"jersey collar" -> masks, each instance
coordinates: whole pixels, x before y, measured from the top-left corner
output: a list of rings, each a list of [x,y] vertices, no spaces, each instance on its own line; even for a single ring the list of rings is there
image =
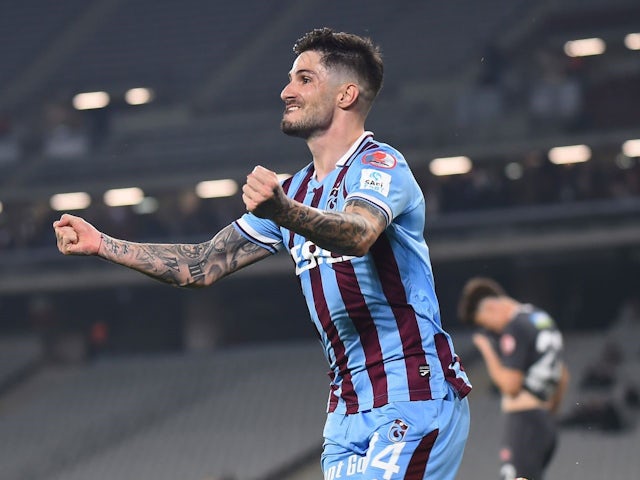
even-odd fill
[[[340,158],[336,164],[336,167],[341,167],[345,165],[353,155],[367,139],[373,137],[373,132],[369,131],[365,131],[354,143],[342,157]]]

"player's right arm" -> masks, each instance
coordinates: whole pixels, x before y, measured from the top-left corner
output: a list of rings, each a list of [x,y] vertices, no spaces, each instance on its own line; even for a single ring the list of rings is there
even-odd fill
[[[475,333],[472,338],[474,343],[483,357],[490,377],[493,382],[503,395],[514,397],[520,393],[523,387],[524,381],[524,374],[521,370],[505,366],[485,333]]]
[[[563,362],[561,376],[556,390],[549,402],[549,409],[552,413],[557,414],[560,408],[561,403],[565,396],[567,391],[570,378],[569,371],[567,367]]]
[[[158,280],[175,286],[196,288],[210,285],[227,275],[271,255],[269,251],[251,242],[237,232],[232,224],[224,228],[208,241],[197,244],[170,244],[138,243],[114,238],[100,232],[92,225],[80,217],[65,214],[53,224],[59,251],[66,255],[92,255],[101,257],[109,261],[132,269]]]

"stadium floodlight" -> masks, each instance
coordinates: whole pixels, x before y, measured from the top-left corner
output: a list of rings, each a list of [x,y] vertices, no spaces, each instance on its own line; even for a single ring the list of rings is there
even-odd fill
[[[436,158],[431,161],[429,165],[429,169],[433,175],[440,176],[444,176],[462,174],[468,173],[472,168],[472,163],[469,157],[465,156],[455,156],[453,157],[448,157]]]
[[[105,192],[103,198],[105,204],[112,207],[137,205],[144,200],[144,194],[143,190],[137,187],[131,187],[127,188],[112,189]]]
[[[626,47],[631,50],[640,50],[640,33],[631,33],[627,35],[626,34],[624,42]]]
[[[196,185],[196,194],[201,198],[216,198],[233,196],[239,189],[237,182],[231,179],[222,179],[220,180],[202,181]]]
[[[50,197],[49,203],[51,208],[56,211],[61,211],[80,210],[88,208],[91,203],[91,198],[89,194],[85,192],[71,192],[67,193],[63,193],[55,194]]]
[[[622,151],[625,156],[630,157],[640,157],[640,139],[634,139],[632,140],[628,140],[623,143],[622,147]]]
[[[125,101],[130,105],[141,105],[149,103],[153,100],[155,95],[153,90],[148,88],[144,88],[133,88],[128,90],[125,94]]]
[[[588,161],[591,157],[591,149],[586,145],[579,145],[563,146],[551,148],[548,153],[548,157],[551,162],[558,165],[565,164],[580,163]]]
[[[606,43],[600,38],[588,38],[577,40],[567,41],[564,46],[564,52],[571,57],[579,57],[599,55],[604,53],[606,49]]]
[[[76,94],[73,98],[72,102],[75,109],[80,110],[100,109],[109,105],[110,101],[110,97],[108,93],[103,91],[97,91],[95,92],[87,92]]]

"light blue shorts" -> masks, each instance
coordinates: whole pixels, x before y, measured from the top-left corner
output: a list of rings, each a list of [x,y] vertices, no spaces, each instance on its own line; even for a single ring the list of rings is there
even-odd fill
[[[348,415],[332,413],[328,414],[324,430],[324,443],[321,462],[325,480],[425,480],[454,480],[460,465],[469,431],[470,417],[468,399],[459,399],[452,390],[446,399],[392,403],[363,412]]]

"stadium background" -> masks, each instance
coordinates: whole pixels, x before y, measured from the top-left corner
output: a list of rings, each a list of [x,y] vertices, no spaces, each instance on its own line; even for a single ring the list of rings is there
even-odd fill
[[[57,253],[50,223],[59,216],[52,195],[83,191],[92,203],[76,212],[110,234],[132,240],[168,242],[204,241],[242,212],[240,195],[202,199],[195,191],[200,181],[231,179],[239,183],[257,162],[287,174],[310,160],[304,142],[284,137],[277,128],[282,109],[279,94],[293,59],[292,42],[311,27],[326,26],[371,36],[384,49],[386,81],[368,127],[404,152],[426,194],[429,212],[427,231],[446,327],[452,332],[474,382],[472,432],[459,478],[496,478],[500,419],[495,395],[470,344],[469,334],[455,319],[455,300],[466,277],[480,273],[501,280],[515,297],[547,307],[565,331],[573,384],[562,416],[566,427],[549,478],[579,479],[635,478],[639,470],[637,421],[639,376],[640,157],[636,140],[640,137],[640,7],[633,0],[454,1],[238,1],[232,2],[124,0],[6,1],[0,6],[0,478],[8,480],[65,479],[317,479],[326,385],[325,367],[287,257],[275,257],[203,291],[180,291],[93,258],[66,258]],[[134,206],[108,206],[103,195],[108,189],[138,186],[145,199]],[[469,156],[474,167],[466,173],[436,176],[434,158]],[[607,45],[602,55],[570,56],[565,51],[567,41],[598,37]],[[588,161],[558,164],[550,161],[551,147],[587,145]],[[77,93],[106,92],[111,100],[104,108],[81,109]],[[152,100],[141,105],[126,94],[132,88],[147,88]]]

